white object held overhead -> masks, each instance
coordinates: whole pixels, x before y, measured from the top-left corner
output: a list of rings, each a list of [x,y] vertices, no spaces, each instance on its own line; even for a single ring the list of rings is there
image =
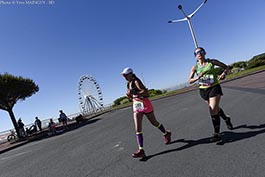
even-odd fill
[[[207,1],[208,0],[203,0],[205,1],[201,3],[199,7],[190,14],[188,15],[187,16],[183,10],[181,5],[178,6],[179,10],[181,10],[185,17],[185,18],[174,20],[167,22],[170,23],[174,23],[183,21],[187,21],[189,25],[189,27],[191,32],[195,47],[196,47],[197,49],[198,45],[194,32],[193,27],[191,21],[191,19],[194,15]]]

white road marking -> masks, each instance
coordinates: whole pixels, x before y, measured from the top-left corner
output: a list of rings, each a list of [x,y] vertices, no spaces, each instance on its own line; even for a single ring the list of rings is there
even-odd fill
[[[125,148],[120,145],[121,143],[122,142],[117,142],[119,143],[115,145],[111,148],[113,149],[117,149],[119,151],[125,150],[123,149]]]
[[[22,152],[20,153],[14,154],[10,156],[4,157],[3,156],[0,160],[7,160],[15,157],[20,156],[29,152]]]

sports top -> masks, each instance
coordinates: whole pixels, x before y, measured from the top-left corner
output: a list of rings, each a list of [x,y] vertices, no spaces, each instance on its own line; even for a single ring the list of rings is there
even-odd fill
[[[132,94],[133,94],[133,98],[137,98],[135,97],[142,98],[148,98],[148,96],[144,96],[140,97],[136,94],[141,90],[138,89],[135,83],[136,80],[140,82],[142,81],[134,75],[132,81],[127,83],[127,88],[130,89]],[[147,90],[146,87],[145,89]]]
[[[204,73],[204,74],[199,80],[199,88],[202,89],[206,89],[219,84],[219,82],[217,78],[217,74],[215,69],[214,71],[214,66],[211,60],[210,59],[206,59],[206,65],[202,66],[199,65],[197,61],[196,64],[196,74],[199,75],[200,73]]]

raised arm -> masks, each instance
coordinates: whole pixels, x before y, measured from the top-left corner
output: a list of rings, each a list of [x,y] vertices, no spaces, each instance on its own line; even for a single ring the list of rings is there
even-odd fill
[[[191,69],[189,80],[190,85],[191,84],[197,81],[202,77],[204,73],[199,73],[198,77],[194,78],[195,72],[196,72],[196,68],[194,65]]]
[[[135,84],[139,91],[138,90],[137,95],[141,97],[142,95],[144,97],[150,95],[148,93],[148,89],[146,89],[146,88],[141,81],[142,80],[137,79],[135,82]]]
[[[219,79],[217,80],[221,80],[225,79],[226,74],[229,72],[229,67],[227,65],[220,61],[216,59],[212,59],[213,64],[222,68],[223,68],[223,72],[217,77]]]

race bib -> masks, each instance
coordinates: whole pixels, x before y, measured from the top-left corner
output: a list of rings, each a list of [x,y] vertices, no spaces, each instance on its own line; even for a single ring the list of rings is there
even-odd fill
[[[142,100],[134,100],[133,103],[133,111],[135,111],[140,112],[144,110],[144,105]]]
[[[214,76],[211,74],[207,75],[202,75],[204,76],[199,79],[199,84],[205,86],[211,86],[214,82]]]

